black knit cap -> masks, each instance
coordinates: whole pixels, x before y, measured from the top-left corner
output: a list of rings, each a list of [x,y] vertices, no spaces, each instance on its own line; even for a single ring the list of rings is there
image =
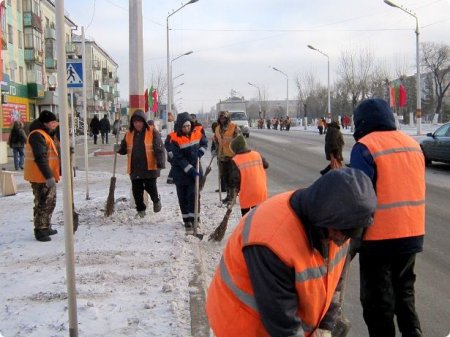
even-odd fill
[[[43,110],[40,114],[38,120],[43,123],[48,123],[57,120],[56,115],[52,113],[53,112],[47,110]]]

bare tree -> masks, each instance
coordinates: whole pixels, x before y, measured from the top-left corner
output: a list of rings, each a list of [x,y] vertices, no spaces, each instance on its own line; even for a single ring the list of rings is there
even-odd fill
[[[422,63],[431,73],[433,77],[434,87],[436,96],[435,117],[436,119],[441,112],[443,99],[446,92],[450,86],[450,46],[431,42],[421,43],[422,47]]]
[[[308,113],[309,117],[316,117],[325,115],[327,104],[327,88],[321,85],[312,71],[300,74],[295,79],[298,91],[298,97],[301,105],[306,106]]]

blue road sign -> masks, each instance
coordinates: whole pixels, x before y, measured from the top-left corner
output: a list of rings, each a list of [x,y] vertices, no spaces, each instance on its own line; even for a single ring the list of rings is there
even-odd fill
[[[78,88],[83,87],[83,81],[82,60],[80,59],[70,59],[66,61],[66,65],[67,87],[69,88]]]

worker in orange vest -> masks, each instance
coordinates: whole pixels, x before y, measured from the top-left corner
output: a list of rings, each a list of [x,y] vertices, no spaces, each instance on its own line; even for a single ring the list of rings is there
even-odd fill
[[[422,252],[425,229],[425,170],[424,157],[419,145],[413,138],[396,129],[394,115],[386,101],[379,99],[369,99],[362,102],[356,109],[354,115],[355,128],[354,137],[357,142],[351,151],[351,166],[365,172],[371,179],[377,193],[378,204],[374,217],[374,224],[365,232],[359,251],[361,292],[360,296],[363,309],[363,315],[371,337],[395,337],[394,314],[397,318],[397,323],[402,336],[415,337],[423,337],[415,306],[414,285],[416,277],[414,270],[416,252]]]
[[[376,196],[370,179],[362,171],[352,168],[344,168],[330,171],[307,188],[275,195],[250,211],[241,221],[229,238],[219,265],[208,290],[206,310],[211,327],[217,337],[241,336],[252,337],[263,337],[274,336],[281,337],[294,336],[317,337],[330,336],[339,314],[340,305],[335,305],[339,298],[337,285],[345,263],[349,239],[361,235],[364,228],[370,226],[376,205]]]
[[[43,110],[37,119],[32,122],[29,129],[30,131],[25,149],[24,179],[30,182],[33,191],[34,199],[34,233],[36,240],[43,242],[51,241],[50,235],[57,234],[57,230],[52,228],[51,219],[56,203],[56,184],[60,178],[60,164],[59,153],[60,151],[53,138],[58,124],[55,114],[47,110]]]
[[[260,155],[257,151],[251,150],[247,147],[247,144],[243,135],[239,135],[231,141],[230,148],[235,154],[232,160],[232,163],[230,175],[230,187],[235,191],[232,193],[239,193],[239,200],[242,217],[251,209],[267,199],[267,181],[265,169],[269,168],[269,165],[265,158]]]

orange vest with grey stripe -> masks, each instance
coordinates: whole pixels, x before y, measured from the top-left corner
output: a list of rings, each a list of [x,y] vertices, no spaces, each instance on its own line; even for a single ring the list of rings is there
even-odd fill
[[[364,240],[381,240],[403,238],[424,235],[425,231],[425,167],[423,154],[417,142],[407,135],[399,131],[385,131],[381,132],[373,132],[358,140],[367,147],[374,160],[377,173],[377,179],[375,188],[378,200],[373,223],[365,233]]]
[[[46,143],[47,149],[47,154],[48,164],[51,171],[57,183],[60,179],[60,165],[58,152],[55,144],[52,138],[43,130],[36,129],[30,132],[27,143],[25,147],[25,156],[24,175],[24,179],[31,182],[38,183],[45,183],[47,179],[43,175],[35,161],[34,154],[31,146],[29,141],[30,137],[33,133],[40,133],[44,138]]]
[[[154,154],[153,145],[153,126],[150,126],[145,132],[144,140],[146,157],[147,161],[147,170],[157,170],[157,166],[156,159]],[[127,173],[130,174],[131,172],[131,160],[133,145],[134,136],[134,132],[127,131],[125,136],[125,140],[127,145],[127,159],[128,157]]]
[[[267,183],[266,174],[261,156],[258,152],[254,151],[244,153],[235,155],[232,160],[235,162],[240,172],[241,184],[240,182],[241,187],[239,193],[240,208],[250,208],[260,204],[267,199]]]
[[[251,245],[259,245],[267,247],[280,258],[283,263],[295,270],[295,285],[298,298],[298,307],[297,314],[300,320],[306,337],[311,336],[328,310],[340,276],[343,268],[348,248],[347,243],[339,247],[332,242],[328,243],[328,256],[324,257],[316,250],[311,247],[303,226],[289,204],[289,200],[293,192],[291,191],[273,197],[255,208],[245,216],[229,238],[219,265],[209,288],[206,306],[207,315],[211,326],[217,337],[241,336],[252,337],[260,337],[269,336],[260,319],[243,252],[244,247]]]
[[[234,152],[230,149],[230,144],[235,135],[236,125],[235,123],[229,122],[227,126],[227,130],[222,134],[222,126],[218,125],[215,130],[215,135],[219,144],[219,150],[218,152],[219,158],[225,157],[229,157],[230,158],[234,156]]]

